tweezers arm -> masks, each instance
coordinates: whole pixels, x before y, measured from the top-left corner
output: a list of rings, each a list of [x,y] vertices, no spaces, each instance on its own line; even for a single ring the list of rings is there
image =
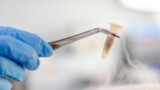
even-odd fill
[[[121,38],[119,36],[113,33],[108,31],[108,30],[101,28],[96,28],[92,29],[82,33],[68,37],[63,39],[51,42],[48,43],[52,46],[53,50],[55,50],[65,45],[72,43],[81,39],[83,39],[90,36],[95,34],[101,32],[105,34],[109,34],[115,37]]]
[[[101,32],[100,28],[95,28],[93,29],[88,31],[75,35],[69,37],[59,40],[51,42],[48,43],[52,46],[53,50],[55,50],[63,46],[74,42],[78,40],[83,39],[87,37],[95,34]]]

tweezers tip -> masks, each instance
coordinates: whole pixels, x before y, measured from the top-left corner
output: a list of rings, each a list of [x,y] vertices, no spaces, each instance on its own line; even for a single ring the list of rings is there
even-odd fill
[[[119,38],[121,37],[115,34],[113,32],[112,35],[118,38]]]

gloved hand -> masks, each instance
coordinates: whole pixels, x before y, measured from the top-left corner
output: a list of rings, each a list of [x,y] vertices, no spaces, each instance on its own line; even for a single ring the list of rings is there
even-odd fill
[[[11,90],[12,85],[11,84],[6,78],[7,77],[12,78],[10,79],[16,80],[21,82],[22,81],[26,78],[26,75],[25,68],[31,70],[35,70],[38,68],[39,64],[39,57],[48,57],[52,55],[52,48],[46,42],[36,35],[35,34],[19,30],[13,28],[5,27],[0,27],[0,90]]]

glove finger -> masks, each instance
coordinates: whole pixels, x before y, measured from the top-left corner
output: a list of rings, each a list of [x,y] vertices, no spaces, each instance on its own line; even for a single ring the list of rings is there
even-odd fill
[[[11,90],[12,86],[12,84],[4,77],[0,76],[0,90]]]
[[[0,55],[11,58],[13,60],[18,63],[19,63],[23,66],[30,70],[36,70],[38,68],[39,64],[39,58],[36,52],[33,48],[26,44],[16,39],[9,36],[2,35],[1,37],[0,35]]]
[[[13,28],[5,27],[0,27],[0,35],[8,35],[13,37],[19,40],[20,40],[25,43],[29,45],[33,48],[34,48],[36,52],[37,52],[39,56],[43,57],[47,57],[52,55],[52,49],[50,45],[43,40],[38,36],[32,33],[27,32],[19,30]]]
[[[26,73],[23,67],[19,64],[5,57],[1,56],[0,57],[0,75],[2,76],[6,76],[14,80],[22,82],[20,81],[23,81],[26,77]]]

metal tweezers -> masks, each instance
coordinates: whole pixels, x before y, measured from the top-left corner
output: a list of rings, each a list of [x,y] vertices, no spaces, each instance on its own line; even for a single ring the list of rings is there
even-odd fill
[[[59,49],[59,48],[72,43],[81,39],[83,39],[87,37],[98,33],[101,32],[105,34],[109,34],[116,37],[121,38],[119,36],[111,32],[106,29],[102,28],[96,28],[92,29],[82,33],[68,37],[63,39],[51,42],[47,42],[52,46],[53,50]]]

